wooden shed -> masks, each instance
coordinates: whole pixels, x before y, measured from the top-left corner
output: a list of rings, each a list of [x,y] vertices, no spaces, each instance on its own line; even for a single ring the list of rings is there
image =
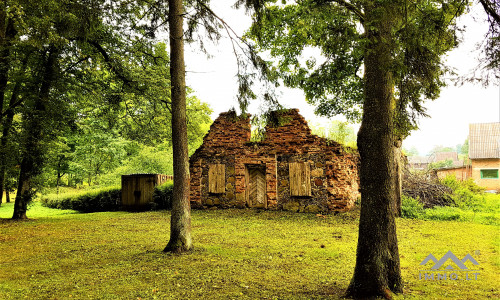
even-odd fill
[[[153,193],[155,186],[163,184],[168,180],[172,180],[172,175],[156,174],[131,174],[129,175],[122,175],[122,207],[126,210],[142,210],[148,207],[149,203],[153,202]]]

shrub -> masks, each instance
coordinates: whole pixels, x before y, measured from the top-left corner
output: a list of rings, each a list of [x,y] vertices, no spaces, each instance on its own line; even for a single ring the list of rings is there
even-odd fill
[[[478,194],[484,192],[485,189],[477,185],[472,178],[468,178],[467,180],[461,181],[457,180],[455,176],[451,175],[449,175],[442,179],[441,178],[441,183],[449,187],[454,191],[458,190],[459,189],[466,189],[473,193]]]
[[[171,181],[167,181],[167,182],[163,184],[156,187],[155,188],[153,194],[153,205],[152,209],[171,209],[172,205],[173,187],[173,182]]]
[[[411,219],[421,218],[424,214],[424,208],[422,203],[416,199],[405,195],[401,195],[402,205],[401,209],[402,217],[407,218],[413,218]]]
[[[44,196],[41,199],[42,205],[50,208],[63,209],[73,209],[85,213],[107,211],[115,211],[119,209],[121,193],[120,187],[112,186],[114,187],[107,187],[98,189],[82,191],[82,192],[68,194],[58,195],[53,194]]]
[[[461,208],[465,210],[471,210],[475,212],[481,210],[485,204],[484,189],[480,187],[470,178],[464,181],[459,181],[453,176],[448,176],[441,180],[443,184],[449,187],[453,190],[453,194],[451,196],[455,203],[457,207]]]

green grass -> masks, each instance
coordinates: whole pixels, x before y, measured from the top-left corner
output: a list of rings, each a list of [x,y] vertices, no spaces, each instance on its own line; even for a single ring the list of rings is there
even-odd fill
[[[0,220],[0,299],[7,299],[275,299],[339,299],[348,285],[354,268],[359,214],[357,210],[324,218],[309,214],[252,210],[193,210],[192,215],[192,227],[195,250],[182,256],[161,253],[169,238],[169,213],[164,211],[139,213],[111,212],[84,214],[47,209],[36,203],[27,214],[32,219],[25,221]],[[499,254],[500,246],[498,226],[461,222],[398,219],[398,239],[405,293],[395,299],[483,299],[499,297],[498,275],[500,270]],[[431,282],[418,280],[419,263],[430,253],[440,257],[450,250],[460,258],[470,253],[479,261],[480,274],[477,281],[458,282],[450,281]],[[13,209],[11,204],[0,207],[0,218],[9,218]]]
[[[29,204],[27,214],[27,218],[41,218],[54,217],[65,216],[69,214],[75,214],[79,212],[72,210],[67,210],[53,209],[42,206],[40,202],[36,201]],[[11,218],[13,214],[14,207],[14,203],[12,202],[10,203],[2,203],[2,206],[0,206],[0,219]]]

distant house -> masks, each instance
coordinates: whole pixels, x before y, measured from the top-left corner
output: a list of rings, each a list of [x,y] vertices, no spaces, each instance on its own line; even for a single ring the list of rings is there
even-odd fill
[[[469,124],[469,157],[471,161],[472,169],[472,177],[477,184],[489,190],[500,190],[500,179],[499,175],[500,163],[500,122],[493,123],[487,123]]]
[[[453,164],[449,167],[462,167],[463,165],[463,161],[460,161],[458,157],[458,153],[456,152],[438,152],[431,154],[429,157],[429,161],[433,163],[437,163],[438,162],[451,160]]]
[[[464,166],[463,161],[459,161],[457,152],[437,152],[427,156],[414,156],[408,157],[408,161],[409,167],[415,170],[426,170],[429,166],[430,163],[435,163],[449,160],[453,163],[447,168],[460,168]]]
[[[429,164],[429,157],[427,156],[412,156],[408,157],[408,162],[409,166],[411,169],[420,170],[426,170]]]
[[[433,162],[436,162],[446,160],[458,161],[458,156],[457,152],[435,152],[437,153],[433,153],[430,157]]]

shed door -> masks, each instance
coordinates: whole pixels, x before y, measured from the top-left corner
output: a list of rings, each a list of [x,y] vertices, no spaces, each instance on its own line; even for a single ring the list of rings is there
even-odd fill
[[[265,167],[248,167],[247,171],[248,177],[247,176],[248,182],[248,193],[247,191],[248,199],[247,203],[249,207],[266,208],[266,186]]]

